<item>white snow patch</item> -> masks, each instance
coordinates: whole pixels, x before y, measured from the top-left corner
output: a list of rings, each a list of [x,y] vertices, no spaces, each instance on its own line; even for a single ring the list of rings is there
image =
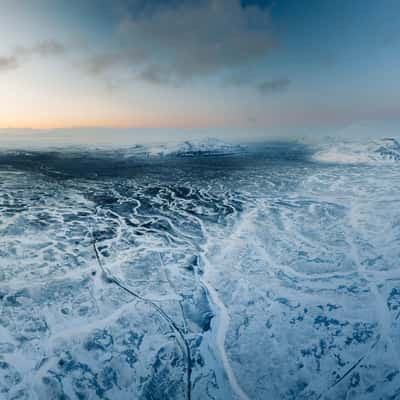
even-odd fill
[[[313,156],[314,160],[328,163],[351,164],[386,164],[400,161],[400,144],[395,138],[384,138],[365,143],[356,143],[346,142],[330,144],[318,151]]]

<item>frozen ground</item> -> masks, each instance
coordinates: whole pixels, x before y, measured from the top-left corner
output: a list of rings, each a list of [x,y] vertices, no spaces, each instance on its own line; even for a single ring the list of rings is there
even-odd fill
[[[274,399],[400,399],[400,162],[392,155],[380,160],[376,152],[396,151],[394,142],[388,140],[377,147],[365,147],[374,155],[365,162],[359,147],[352,153],[347,144],[345,161],[340,155],[340,147],[323,148],[313,158],[311,149],[298,145],[270,144],[247,149],[210,142],[212,146],[186,144],[167,152],[126,150],[107,152],[4,152],[0,157],[0,399]]]

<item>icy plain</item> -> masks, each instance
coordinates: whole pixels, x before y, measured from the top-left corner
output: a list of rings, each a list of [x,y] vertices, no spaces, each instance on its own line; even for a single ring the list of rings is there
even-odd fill
[[[386,140],[376,147],[366,147],[373,157],[346,149],[346,158],[337,158],[341,148],[325,149],[315,153],[305,146],[281,143],[257,146],[257,151],[210,142],[211,148],[186,143],[172,151],[139,148],[117,151],[7,151],[0,154],[0,399],[228,399],[400,399],[400,162],[393,154],[395,142]]]

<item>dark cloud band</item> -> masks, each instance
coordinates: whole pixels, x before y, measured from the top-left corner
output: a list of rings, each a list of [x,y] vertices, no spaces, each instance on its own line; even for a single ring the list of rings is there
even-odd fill
[[[284,77],[286,78],[281,78],[274,80],[267,81],[263,82],[258,85],[258,88],[261,93],[265,95],[277,93],[284,91],[288,88],[291,82],[288,78]]]

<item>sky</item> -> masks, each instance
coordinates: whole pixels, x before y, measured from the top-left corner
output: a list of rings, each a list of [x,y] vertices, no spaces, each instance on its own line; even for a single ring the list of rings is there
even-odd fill
[[[173,0],[0,0],[0,128],[21,128],[44,129],[86,127],[125,128],[213,128],[267,131],[280,130],[332,129],[373,121],[389,122],[400,117],[400,2],[396,0]]]

